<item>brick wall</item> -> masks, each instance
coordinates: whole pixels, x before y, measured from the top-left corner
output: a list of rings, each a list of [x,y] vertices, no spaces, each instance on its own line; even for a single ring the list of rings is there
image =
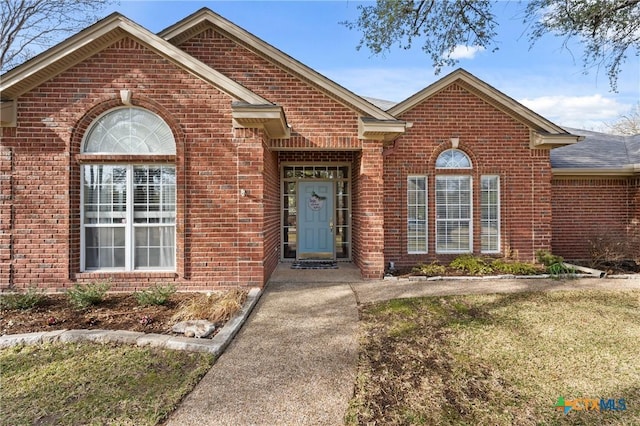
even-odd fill
[[[413,123],[413,127],[390,148],[385,151],[384,178],[385,220],[385,262],[394,261],[399,266],[408,266],[437,259],[446,261],[455,256],[435,254],[435,176],[440,174],[471,175],[473,184],[473,252],[480,254],[480,176],[485,175],[499,175],[501,192],[501,255],[516,257],[525,261],[533,260],[535,251],[542,248],[549,248],[551,241],[551,172],[548,151],[529,149],[529,128],[477,97],[462,84],[452,84],[398,118]],[[408,175],[426,175],[428,180],[428,255],[407,255],[407,179]],[[450,137],[459,137],[459,148],[469,156],[473,165],[473,170],[435,170],[435,161],[440,153],[451,148]]]
[[[344,150],[360,148],[360,142],[357,138],[358,114],[342,105],[304,79],[294,75],[288,70],[284,70],[213,30],[209,29],[195,36],[178,47],[220,72],[270,101],[283,106],[288,122],[292,127],[292,135],[291,139],[273,140],[271,146],[280,149],[339,149]]]
[[[13,282],[12,271],[12,205],[13,199],[12,176],[12,150],[0,146],[0,290],[11,287]],[[10,134],[12,129],[4,128],[0,129],[3,133],[3,137]]]
[[[552,187],[553,211],[553,234],[552,245],[553,253],[562,256],[567,259],[589,259],[589,240],[596,236],[617,236],[624,238],[633,226],[634,220],[632,216],[632,180],[623,177],[619,178],[554,178]]]
[[[129,39],[124,39],[20,97],[18,101],[18,126],[14,129],[3,129],[2,146],[13,150],[13,192],[14,218],[13,243],[14,283],[18,288],[33,285],[49,288],[65,288],[74,282],[111,278],[116,290],[133,290],[157,282],[176,282],[184,289],[201,289],[262,283],[265,276],[251,272],[251,282],[244,279],[238,261],[241,257],[236,216],[243,200],[239,200],[237,151],[240,147],[234,142],[231,124],[231,98]],[[87,161],[80,153],[82,137],[90,123],[100,114],[119,104],[119,91],[126,88],[133,92],[132,103],[158,113],[173,129],[177,145],[176,167],[178,192],[177,245],[177,273],[125,273],[107,274],[79,273],[80,235],[79,182],[79,161]],[[249,149],[258,152],[258,162],[264,158],[262,136],[252,136]],[[265,257],[260,247],[249,261],[252,268]],[[252,217],[252,204],[246,216]],[[4,159],[0,167],[4,170],[6,163]],[[3,268],[3,283],[7,276]],[[262,198],[258,188],[255,195]],[[273,193],[273,181],[269,189]]]
[[[353,184],[354,189],[352,218],[353,228],[353,261],[360,268],[363,278],[381,278],[384,273],[384,245],[385,215],[383,171],[382,143],[378,141],[371,141],[365,140],[360,154],[357,159],[353,172],[354,177]]]

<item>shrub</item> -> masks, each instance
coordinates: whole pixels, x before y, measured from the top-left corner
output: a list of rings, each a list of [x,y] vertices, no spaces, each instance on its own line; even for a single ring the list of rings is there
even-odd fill
[[[25,310],[33,308],[41,304],[45,301],[46,297],[43,292],[32,287],[23,292],[17,293],[9,293],[0,295],[0,309],[15,310]]]
[[[420,263],[412,268],[412,273],[418,275],[431,277],[432,276],[437,276],[446,274],[446,269],[443,265],[439,265],[435,260],[433,263],[427,264]]]
[[[461,255],[452,261],[449,266],[458,270],[464,272],[468,273],[472,275],[480,275],[489,274],[493,272],[492,266],[488,264],[482,259],[478,257],[471,255]]]
[[[602,233],[591,236],[588,240],[590,257],[593,267],[599,267],[603,265],[610,266],[618,266],[626,261],[632,260],[637,261],[640,250],[640,239],[634,236],[617,233]]]
[[[75,284],[72,289],[67,290],[66,294],[71,305],[78,310],[82,310],[88,308],[89,306],[101,303],[104,299],[108,290],[110,289],[110,284],[107,282],[92,282],[85,284]]]
[[[502,259],[496,259],[490,265],[497,271],[505,274],[520,275],[533,275],[537,274],[541,272],[539,268],[534,265],[530,263],[518,262],[508,262]]]
[[[547,267],[556,264],[561,264],[565,260],[560,256],[554,255],[547,250],[539,250],[535,252],[537,261]]]
[[[554,255],[550,252],[546,250],[538,250],[536,253],[536,257],[539,262],[545,265],[547,273],[553,276],[557,277],[558,275],[569,274],[575,274],[576,272],[574,268],[569,267],[564,264],[564,259],[560,256]]]
[[[171,296],[176,292],[176,287],[172,284],[164,285],[157,284],[142,291],[134,293],[134,295],[139,305],[145,306],[154,305],[165,305],[168,301]]]

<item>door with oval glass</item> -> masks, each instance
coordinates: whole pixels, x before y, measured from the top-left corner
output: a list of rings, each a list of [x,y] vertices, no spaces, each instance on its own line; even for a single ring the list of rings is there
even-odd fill
[[[298,187],[298,246],[298,259],[335,259],[334,226],[334,182],[328,181],[310,181],[308,182],[299,182]]]

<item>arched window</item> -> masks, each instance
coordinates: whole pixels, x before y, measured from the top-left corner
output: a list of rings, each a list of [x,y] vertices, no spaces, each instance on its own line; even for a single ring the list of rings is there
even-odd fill
[[[132,154],[137,155],[146,154],[163,155],[161,154],[175,155],[176,150],[174,137],[168,125],[157,115],[149,111],[138,108],[120,108],[107,112],[94,121],[85,137],[83,153],[118,154]]]
[[[436,168],[445,168],[452,169],[450,168],[461,169],[468,169],[472,168],[471,162],[468,156],[464,152],[457,149],[450,149],[441,153],[438,157],[436,161]]]
[[[103,114],[91,124],[84,141],[82,152],[102,156],[107,160],[83,164],[81,202],[82,206],[81,267],[83,271],[110,270],[132,271],[137,270],[175,270],[176,173],[174,164],[154,164],[147,161],[151,155],[176,155],[175,140],[169,126],[157,115],[139,108],[119,108]],[[140,161],[120,162],[114,163],[115,155],[140,156]]]

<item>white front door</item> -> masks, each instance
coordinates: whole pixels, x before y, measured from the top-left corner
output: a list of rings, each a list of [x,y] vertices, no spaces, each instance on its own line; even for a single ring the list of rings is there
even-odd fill
[[[329,181],[300,182],[298,183],[298,259],[335,259],[334,228],[334,183]]]

